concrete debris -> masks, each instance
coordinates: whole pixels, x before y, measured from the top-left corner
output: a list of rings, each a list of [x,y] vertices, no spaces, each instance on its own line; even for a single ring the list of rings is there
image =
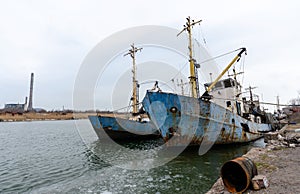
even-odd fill
[[[284,139],[284,137],[279,134],[278,133],[278,137],[277,135],[279,141],[285,140]]]
[[[274,140],[278,138],[278,132],[270,132],[265,134],[264,133],[264,138],[266,143],[267,143],[271,140]]]
[[[267,144],[267,149],[270,150],[277,150],[286,147],[294,148],[296,147],[300,147],[300,133],[297,133],[296,130],[290,130],[284,129],[276,132],[272,132],[264,134],[265,141]]]
[[[295,148],[297,146],[294,144],[289,144],[290,149],[291,148]]]
[[[253,177],[252,180],[252,185],[254,190],[258,190],[269,187],[269,183],[268,180],[265,175],[257,175]]]

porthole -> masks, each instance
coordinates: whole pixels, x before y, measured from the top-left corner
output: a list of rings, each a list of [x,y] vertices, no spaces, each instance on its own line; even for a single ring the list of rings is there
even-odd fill
[[[177,112],[177,108],[175,107],[171,107],[170,110],[170,112],[175,113]]]

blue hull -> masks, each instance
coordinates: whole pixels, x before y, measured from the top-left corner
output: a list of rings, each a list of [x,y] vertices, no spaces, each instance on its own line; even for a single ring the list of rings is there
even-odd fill
[[[152,122],[140,122],[132,120],[125,119],[112,117],[98,116],[89,116],[89,119],[99,139],[109,139],[125,141],[130,140],[146,139],[150,139],[159,137],[159,132],[155,127]]]
[[[173,143],[180,145],[193,144],[200,144],[205,141],[205,143],[224,144],[250,142],[262,137],[262,134],[257,131],[271,131],[271,125],[269,124],[256,123],[246,119],[212,102],[200,99],[178,95],[171,93],[153,92],[147,91],[146,95],[142,103],[144,108],[151,120],[159,129],[164,140],[167,141],[173,137],[175,137]]]

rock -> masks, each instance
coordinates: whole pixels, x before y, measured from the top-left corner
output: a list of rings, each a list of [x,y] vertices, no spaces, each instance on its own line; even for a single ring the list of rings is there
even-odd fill
[[[291,144],[298,144],[298,138],[294,136],[289,136],[285,141]]]
[[[279,132],[270,132],[265,134],[264,133],[265,142],[269,142],[269,140],[273,140],[277,139],[278,133]]]
[[[256,181],[252,181],[252,186],[254,190],[260,190],[260,186],[259,185]]]
[[[288,146],[288,143],[285,141],[283,141],[282,144],[286,146]]]
[[[274,146],[273,150],[280,150],[284,147],[286,146]]]
[[[289,144],[290,149],[291,148],[295,148],[296,146],[296,145],[292,143],[293,144]]]
[[[296,133],[300,133],[300,129],[296,129],[294,130]]]
[[[224,185],[222,179],[223,178],[219,178],[216,182],[212,187],[206,194],[211,194],[222,193],[224,194],[228,191],[224,190]]]
[[[267,188],[269,185],[269,183],[265,175],[257,175],[253,177],[252,180],[252,185],[254,190],[258,190],[263,188]]]
[[[279,133],[277,137],[279,141],[283,141],[284,139],[285,138],[281,135]]]
[[[276,141],[272,139],[272,140],[269,141],[270,144],[275,144],[276,142]]]
[[[273,145],[269,145],[267,148],[268,151],[270,151],[274,149],[276,147]]]

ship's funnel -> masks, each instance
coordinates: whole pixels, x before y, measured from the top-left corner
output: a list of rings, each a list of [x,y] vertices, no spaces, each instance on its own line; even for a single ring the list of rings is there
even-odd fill
[[[33,87],[34,77],[34,73],[31,73],[30,89],[29,98],[28,109],[26,110],[31,111],[33,110],[33,105],[32,107],[33,103]]]

